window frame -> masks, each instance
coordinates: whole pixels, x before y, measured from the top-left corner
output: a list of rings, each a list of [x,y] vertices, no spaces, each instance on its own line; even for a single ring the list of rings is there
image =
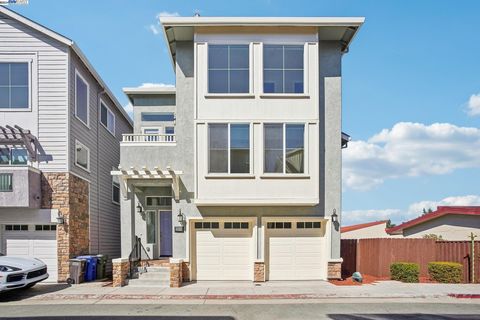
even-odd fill
[[[75,139],[75,165],[80,168],[84,170],[89,173],[90,173],[90,150],[86,145],[79,141],[80,140]],[[83,166],[78,164],[78,155],[77,146],[80,146],[86,149],[87,151],[87,168],[83,167]]]
[[[115,137],[116,125],[116,116],[115,114],[106,102],[101,98],[100,99],[100,104],[99,121],[104,128]],[[107,125],[105,125],[102,121],[102,116],[101,112],[102,110],[102,106],[103,106],[106,108],[107,112]],[[108,127],[108,113],[111,113],[113,117],[113,133]]]
[[[0,54],[0,63],[27,63],[27,67],[28,73],[27,77],[28,79],[28,108],[0,108],[0,112],[12,112],[31,111],[33,102],[34,101],[33,96],[34,91],[33,90],[33,86],[36,80],[33,79],[34,75],[33,69],[35,65],[34,64],[34,58],[30,56],[28,57],[23,57],[17,56],[19,57],[1,56]]]
[[[75,69],[74,90],[74,95],[75,113],[75,117],[83,124],[88,128],[90,128],[90,85],[83,75],[82,75],[78,69]],[[87,104],[86,109],[87,107],[87,120],[86,124],[78,115],[77,96],[77,76],[86,84],[87,90],[87,99],[86,97]]]
[[[13,192],[13,173],[5,173],[1,172],[0,175],[1,176],[9,177],[10,183],[9,189],[0,189],[0,193],[9,192]]]
[[[263,152],[262,159],[262,170],[264,176],[278,176],[287,177],[308,176],[308,132],[307,134],[308,127],[308,123],[296,122],[264,122],[262,125],[262,145]],[[283,154],[282,152],[283,160],[283,168],[282,172],[267,172],[265,169],[265,125],[269,124],[282,124],[282,130]],[[303,125],[304,129],[303,142],[303,152],[304,150],[303,159],[303,173],[286,173],[286,129],[287,125]]]
[[[8,149],[9,161],[9,163],[7,164],[0,164],[0,167],[12,166],[15,167],[23,166],[27,166],[31,164],[30,157],[30,156],[27,149],[25,148],[19,147],[21,148],[13,148],[6,146],[2,146],[4,147],[0,147],[0,149]],[[20,149],[24,150],[28,153],[26,155],[27,159],[26,163],[22,163],[16,164],[12,163],[13,156],[12,151],[14,150],[18,150]]]
[[[120,192],[120,184],[117,182],[113,181],[113,178],[112,180],[112,203],[117,204],[115,205],[120,205],[120,197],[121,199]],[[119,196],[118,197],[118,201],[115,201],[114,194],[115,187],[116,188],[118,188],[118,192]]]
[[[248,122],[208,122],[207,125],[207,154],[206,169],[207,175],[211,177],[220,176],[251,176],[253,171],[253,140],[252,142],[253,135],[252,133],[253,127],[252,123]],[[243,124],[249,126],[249,172],[243,173],[231,173],[231,137],[230,133],[232,124],[234,125]],[[227,126],[227,172],[210,172],[210,125],[217,125],[222,124]]]

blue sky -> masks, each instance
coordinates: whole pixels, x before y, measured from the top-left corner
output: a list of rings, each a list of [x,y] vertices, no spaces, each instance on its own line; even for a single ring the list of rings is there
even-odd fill
[[[90,1],[30,0],[29,6],[14,6],[14,10],[63,34],[76,41],[121,102],[128,103],[120,88],[148,83],[174,83],[174,75],[162,34],[155,34],[159,29],[157,15],[162,14],[192,16],[196,10],[203,16],[366,16],[366,21],[343,61],[343,129],[355,139],[344,153],[344,176],[343,207],[345,224],[388,218],[398,222],[420,215],[422,207],[440,204],[480,204],[478,181],[480,181],[480,131],[478,127],[480,116],[480,43],[477,39],[479,1],[428,0],[416,1],[365,1],[361,0],[309,1],[281,1],[271,0],[249,1],[186,1],[140,0],[132,1],[114,0]]]

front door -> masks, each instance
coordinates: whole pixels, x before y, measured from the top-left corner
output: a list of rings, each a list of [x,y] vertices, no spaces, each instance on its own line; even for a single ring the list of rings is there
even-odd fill
[[[160,236],[160,257],[171,257],[172,255],[172,211],[159,211]]]

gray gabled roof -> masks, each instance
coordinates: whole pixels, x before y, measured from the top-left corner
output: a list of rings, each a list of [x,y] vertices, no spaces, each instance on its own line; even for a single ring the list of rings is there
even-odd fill
[[[106,93],[113,102],[115,106],[122,114],[132,127],[133,126],[133,122],[130,118],[127,113],[119,102],[92,65],[84,54],[74,41],[40,24],[29,19],[28,18],[9,9],[4,6],[0,6],[0,13],[4,14],[9,17],[26,25],[31,28],[40,32],[59,42],[68,46],[75,52],[86,67],[100,85],[104,89]]]

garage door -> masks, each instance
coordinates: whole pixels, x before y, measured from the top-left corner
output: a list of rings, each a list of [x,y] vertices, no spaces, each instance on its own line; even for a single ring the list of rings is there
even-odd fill
[[[40,259],[46,264],[49,275],[48,282],[56,282],[58,274],[57,249],[56,232],[49,228],[55,228],[48,225],[33,226],[33,225],[28,226],[28,230],[5,230],[8,229],[17,229],[19,227],[7,225],[4,230],[4,242],[6,250],[6,254],[11,256],[26,257],[32,257]]]
[[[252,234],[253,234],[253,222],[227,221],[213,221],[211,222],[194,222],[195,231],[196,251],[195,259],[196,263],[196,280],[253,280],[253,262],[254,246]]]
[[[326,255],[324,243],[324,229],[321,221],[283,221],[267,222],[266,243],[266,248],[268,248],[268,280],[319,280],[326,279]]]

